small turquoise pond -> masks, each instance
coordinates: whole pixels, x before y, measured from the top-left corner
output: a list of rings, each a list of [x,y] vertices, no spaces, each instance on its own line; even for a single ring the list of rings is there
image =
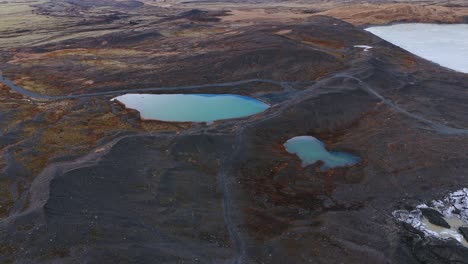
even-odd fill
[[[304,167],[315,163],[318,161],[322,161],[324,163],[320,169],[323,171],[327,170],[331,168],[338,167],[353,165],[359,162],[360,158],[351,154],[342,152],[333,152],[325,150],[325,145],[321,141],[314,137],[310,136],[297,136],[299,137],[294,137],[288,140],[284,145],[286,149],[289,153],[296,154],[302,161],[302,166]]]
[[[218,120],[245,117],[265,111],[270,106],[256,99],[244,96],[227,94],[127,94],[111,99],[116,100],[122,103],[128,108],[134,109],[138,111],[143,119],[157,120],[173,122],[205,122],[209,123]]]

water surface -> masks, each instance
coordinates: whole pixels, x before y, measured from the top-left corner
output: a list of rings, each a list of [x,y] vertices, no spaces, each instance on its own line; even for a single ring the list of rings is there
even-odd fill
[[[212,122],[218,120],[245,117],[265,111],[270,106],[251,97],[227,94],[127,94],[111,99],[116,100],[122,103],[128,108],[134,109],[138,111],[143,119],[179,122]]]
[[[380,26],[367,28],[366,30],[378,36],[383,39],[396,45],[414,54],[448,68],[461,72],[468,73],[468,24],[458,24],[448,25],[432,24],[410,23],[408,24],[400,24],[388,26]]]
[[[400,221],[408,224],[428,237],[432,237],[442,239],[453,239],[461,243],[463,246],[468,247],[468,241],[466,241],[459,229],[459,227],[468,227],[468,189],[466,188],[450,193],[442,199],[430,201],[430,202],[418,205],[415,210],[407,211],[409,210],[397,210],[393,212],[393,216]],[[420,209],[423,208],[431,208],[441,213],[444,219],[451,227],[447,228],[435,225],[429,222],[423,215]]]
[[[446,228],[435,225],[430,223],[427,219],[423,218],[421,222],[422,224],[422,228],[426,228],[427,232],[431,232],[432,235],[439,238],[445,239],[449,239],[451,238],[456,240],[466,247],[468,246],[468,242],[466,241],[462,235],[458,230],[459,227],[466,226],[466,224],[459,219],[457,218],[448,218],[444,217],[445,221],[452,227],[450,228]]]
[[[334,152],[326,150],[325,145],[321,141],[314,137],[310,136],[297,136],[299,137],[294,137],[288,140],[284,145],[286,149],[289,153],[296,154],[302,161],[302,166],[304,167],[315,163],[318,161],[322,161],[324,164],[319,168],[323,171],[331,168],[345,166],[353,165],[359,162],[360,158],[351,154],[342,152]]]

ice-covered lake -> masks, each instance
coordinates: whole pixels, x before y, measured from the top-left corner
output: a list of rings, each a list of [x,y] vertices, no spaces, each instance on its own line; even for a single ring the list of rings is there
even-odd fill
[[[407,24],[399,24],[387,26],[379,26],[367,28],[366,30],[381,38],[398,46],[414,54],[448,68],[461,72],[468,73],[468,24],[456,24],[450,25],[432,24],[411,23]]]

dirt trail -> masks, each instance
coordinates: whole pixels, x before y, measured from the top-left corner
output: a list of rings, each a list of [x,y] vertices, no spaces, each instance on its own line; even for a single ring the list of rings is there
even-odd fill
[[[345,74],[337,74],[336,77],[339,77],[352,79],[358,82],[362,89],[379,99],[384,103],[395,111],[418,121],[427,125],[437,132],[441,134],[456,135],[468,135],[468,129],[460,128],[456,128],[450,127],[440,123],[435,122],[426,118],[407,111],[383,96],[370,86],[366,83],[360,79],[351,75]]]
[[[283,82],[266,79],[250,79],[232,82],[217,83],[185,86],[167,87],[144,88],[138,89],[129,89],[101,92],[80,94],[64,95],[59,96],[45,95],[33,92],[17,85],[11,80],[7,79],[0,75],[0,82],[7,86],[11,89],[17,92],[34,100],[43,101],[48,101],[61,100],[91,97],[125,94],[126,93],[133,93],[150,92],[163,91],[186,90],[215,87],[227,87],[240,85],[257,82],[262,83],[267,83],[280,86],[285,90],[290,89],[289,82]]]

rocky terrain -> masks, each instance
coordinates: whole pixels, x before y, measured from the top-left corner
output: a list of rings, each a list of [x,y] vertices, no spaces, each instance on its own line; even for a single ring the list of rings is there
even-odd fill
[[[467,1],[231,1],[85,0],[0,1],[0,263],[379,263],[468,263],[468,249],[456,241],[427,237],[419,230],[396,219],[392,214],[397,210],[407,210],[467,187],[468,159],[468,76],[439,66],[415,56],[363,30],[365,26],[407,22],[459,23],[468,21]],[[141,120],[138,112],[111,101],[114,96],[142,89],[154,93],[232,93],[252,96],[270,104],[271,108],[260,114],[246,118],[203,123],[177,123]],[[362,158],[357,165],[321,171],[319,164],[302,168],[300,159],[286,151],[282,143],[297,135],[311,135],[323,140],[329,150],[346,151]],[[374,48],[366,51],[355,45],[369,45]]]

